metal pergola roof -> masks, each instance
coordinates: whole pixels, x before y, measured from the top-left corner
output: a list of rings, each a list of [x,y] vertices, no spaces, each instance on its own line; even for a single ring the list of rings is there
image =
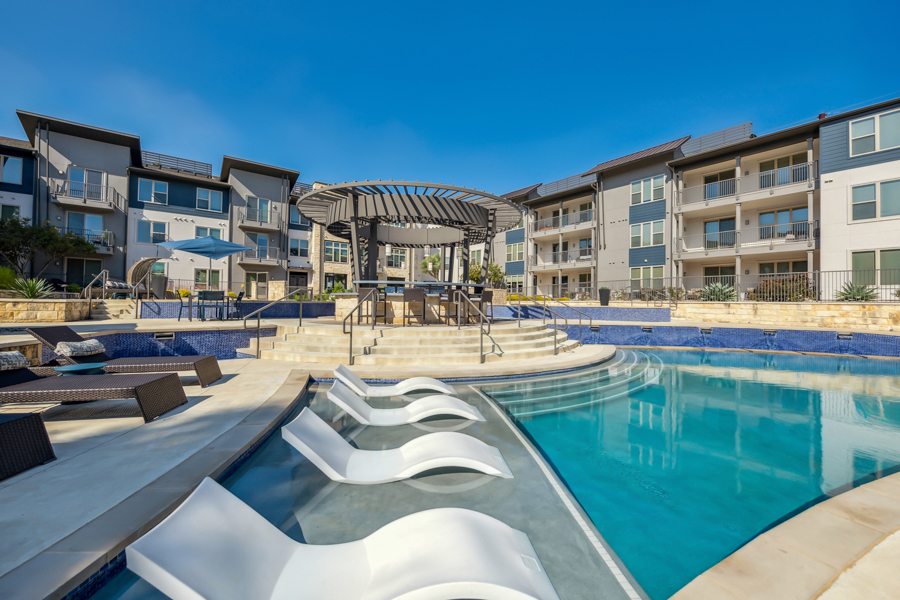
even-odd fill
[[[357,199],[357,215],[360,225],[378,226],[378,244],[389,242],[402,247],[419,247],[427,244],[433,246],[458,243],[462,234],[466,236],[470,244],[482,243],[495,234],[514,228],[522,219],[522,211],[517,205],[501,197],[482,191],[450,185],[405,181],[380,180],[336,184],[312,190],[300,196],[297,201],[299,212],[311,221],[324,226],[329,233],[344,239],[351,239],[352,197]],[[441,226],[437,228],[418,228],[398,231],[396,227],[389,230],[379,226],[393,223],[414,223]],[[359,231],[363,237],[368,237],[368,227]]]

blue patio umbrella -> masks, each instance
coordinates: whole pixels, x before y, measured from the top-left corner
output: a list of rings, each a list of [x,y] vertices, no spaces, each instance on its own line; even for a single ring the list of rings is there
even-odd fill
[[[195,254],[209,258],[210,262],[210,272],[212,269],[212,260],[224,258],[242,251],[252,250],[252,248],[210,236],[187,240],[164,242],[156,245]]]

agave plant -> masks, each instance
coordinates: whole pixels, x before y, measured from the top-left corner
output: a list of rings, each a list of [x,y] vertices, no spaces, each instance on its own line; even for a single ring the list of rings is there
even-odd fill
[[[836,296],[839,301],[853,301],[862,302],[875,300],[878,296],[874,286],[866,284],[856,284],[848,282],[843,285],[841,290]]]
[[[12,284],[11,289],[16,292],[19,297],[26,299],[40,299],[49,297],[53,291],[53,287],[45,279],[26,279],[19,277]]]
[[[729,302],[737,300],[737,295],[733,286],[719,282],[715,282],[707,285],[702,288],[699,293],[700,299],[704,301]]]

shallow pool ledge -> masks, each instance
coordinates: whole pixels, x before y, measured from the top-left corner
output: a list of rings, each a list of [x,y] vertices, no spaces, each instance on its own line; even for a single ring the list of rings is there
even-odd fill
[[[812,507],[757,537],[725,559],[697,577],[673,596],[671,600],[772,600],[811,600],[819,597],[849,568],[876,546],[900,528],[900,472],[848,491]],[[887,586],[894,577],[885,570],[883,580]],[[868,596],[861,590],[860,598]]]

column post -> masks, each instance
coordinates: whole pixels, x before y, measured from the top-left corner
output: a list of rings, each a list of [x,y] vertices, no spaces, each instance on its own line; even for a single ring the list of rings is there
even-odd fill
[[[735,252],[739,254],[742,242],[741,238],[742,224],[743,226],[741,211],[741,203],[737,202],[735,205],[735,238],[734,242],[735,246]]]
[[[354,282],[362,280],[361,261],[361,256],[359,240],[358,205],[358,196],[351,193],[350,197],[352,213],[350,218],[351,226],[351,246],[350,259],[352,263],[352,269],[354,281],[350,285],[355,288],[359,286]]]
[[[369,230],[369,235],[367,247],[367,266],[368,274],[367,279],[372,280],[377,280],[377,268],[378,254],[379,250],[377,236],[377,220],[373,219],[370,223]]]

